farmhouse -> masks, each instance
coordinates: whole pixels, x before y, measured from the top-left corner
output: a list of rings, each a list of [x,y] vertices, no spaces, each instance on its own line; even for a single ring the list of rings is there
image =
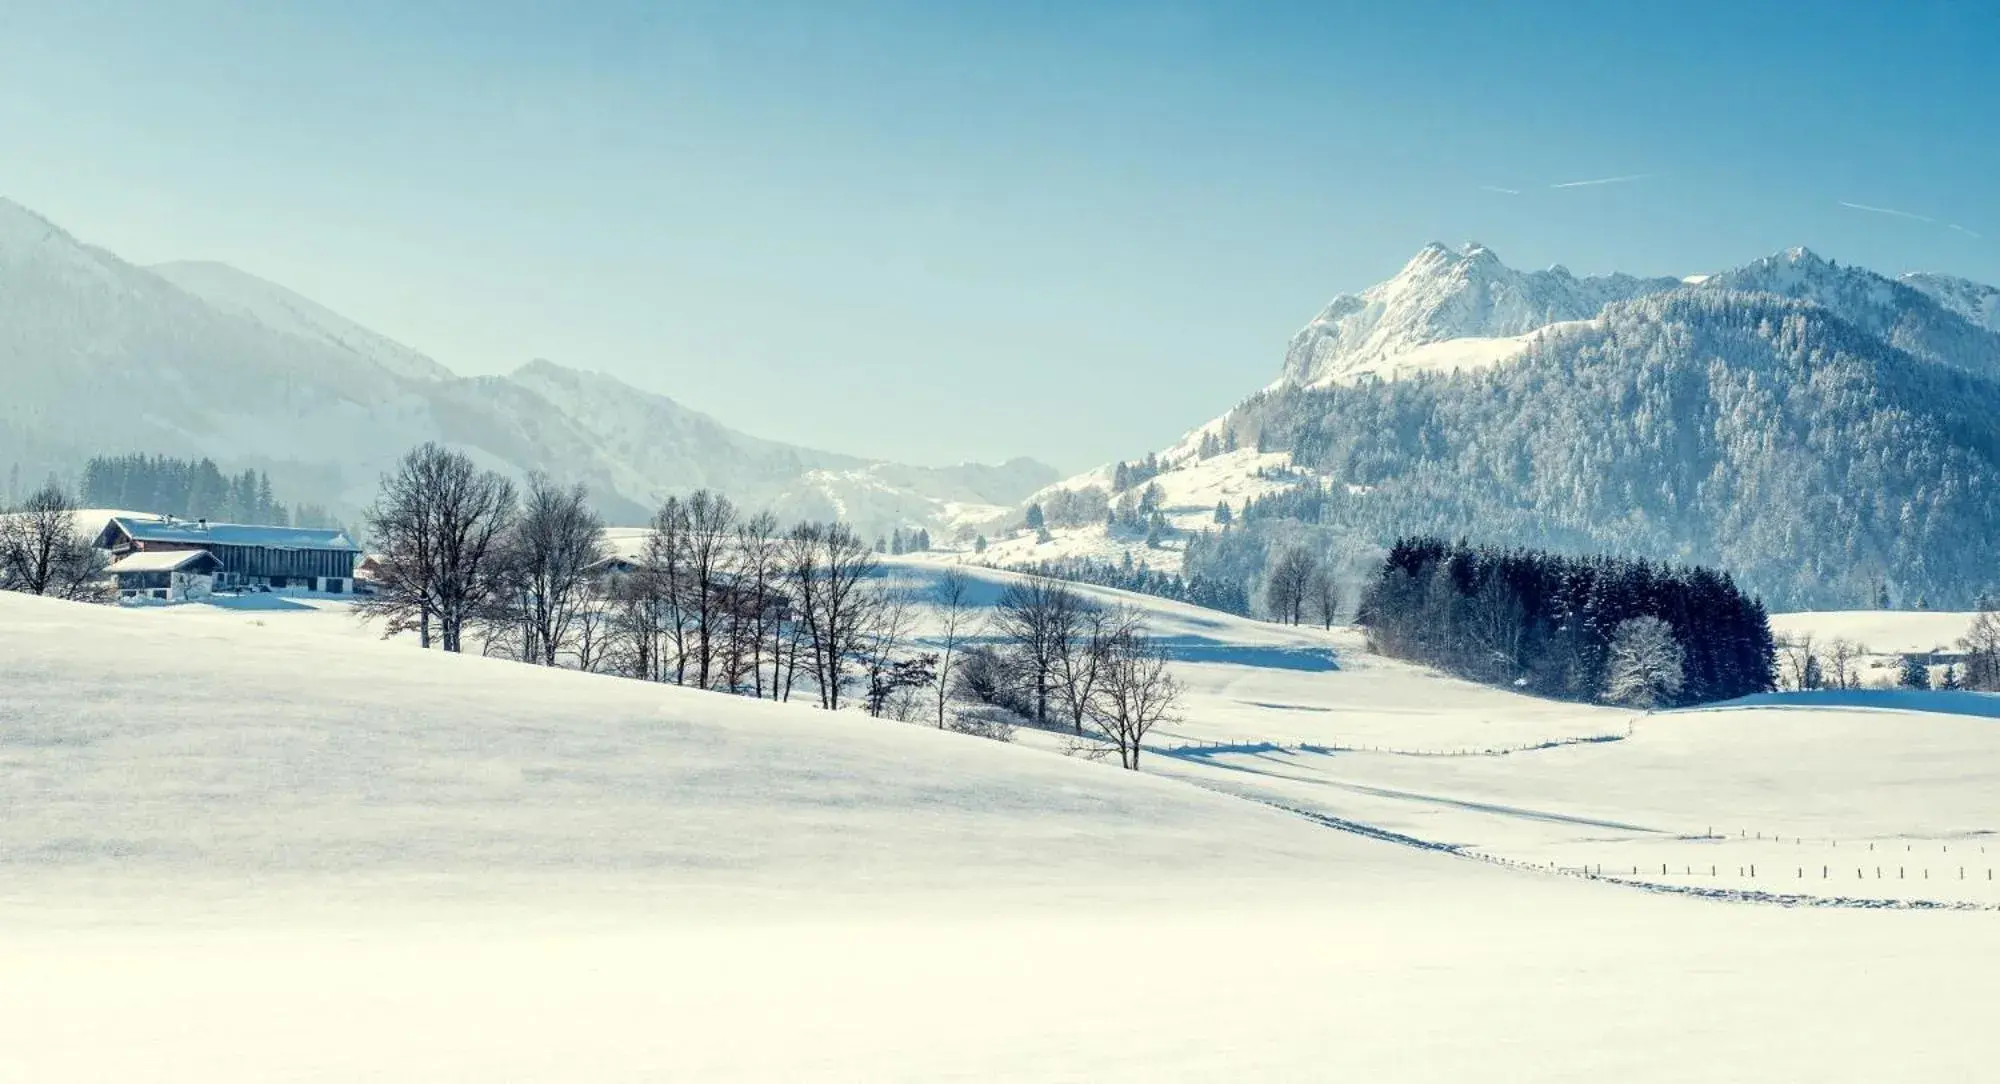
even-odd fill
[[[123,576],[152,577],[162,572],[212,575],[214,588],[266,587],[348,594],[352,588],[355,564],[362,551],[345,532],[335,529],[297,528],[164,519],[156,521],[116,516],[108,521],[96,541],[97,548],[108,550],[115,559],[110,571],[119,576],[121,593],[126,589]],[[127,566],[126,561],[139,554],[185,553],[191,551],[206,552],[215,564],[208,573],[194,573],[190,568],[168,569],[152,567],[165,559],[153,558]]]
[[[205,597],[212,592],[220,562],[206,550],[189,549],[181,550],[133,551],[118,558],[105,571],[114,578],[119,596],[125,599],[141,598],[168,601],[186,601]]]

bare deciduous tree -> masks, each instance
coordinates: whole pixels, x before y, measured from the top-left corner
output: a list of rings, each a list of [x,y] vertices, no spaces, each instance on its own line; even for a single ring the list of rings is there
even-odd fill
[[[773,700],[778,698],[782,637],[780,627],[787,613],[786,599],[779,584],[783,543],[776,520],[769,512],[747,517],[736,529],[736,604],[732,608],[731,654],[742,672],[748,675],[751,694],[762,699],[768,691]],[[764,670],[767,656],[770,666],[768,681]]]
[[[785,568],[798,609],[809,660],[823,707],[834,711],[840,706],[842,692],[852,677],[852,666],[862,654],[877,600],[864,584],[878,566],[873,551],[845,525],[801,523],[788,535],[784,551]]]
[[[937,654],[929,652],[908,653],[905,649],[915,624],[916,611],[909,593],[891,588],[875,592],[863,635],[860,659],[867,689],[866,706],[869,713],[878,717],[887,715],[904,721],[912,712],[915,690],[929,687],[935,679]]]
[[[75,503],[61,485],[51,480],[13,511],[0,516],[0,587],[23,593],[73,600],[91,599],[101,594],[99,584],[105,565],[101,554],[77,527]]]
[[[1308,603],[1313,616],[1322,624],[1323,629],[1329,630],[1338,618],[1341,601],[1338,586],[1331,570],[1322,565],[1315,569],[1309,584]]]
[[[932,684],[935,694],[937,727],[944,729],[947,723],[947,708],[960,652],[966,640],[975,635],[976,613],[971,595],[972,579],[960,569],[950,568],[943,573],[934,589],[930,604],[939,635],[936,641],[939,651]]]
[[[1318,569],[1318,560],[1307,548],[1295,546],[1286,550],[1272,566],[1266,588],[1266,605],[1274,619],[1283,623],[1298,625],[1303,618],[1310,595],[1314,575]]]
[[[361,602],[360,611],[387,619],[389,633],[417,627],[428,647],[430,622],[435,618],[444,650],[462,651],[464,626],[489,605],[504,573],[501,545],[515,513],[516,497],[512,484],[491,471],[479,471],[466,455],[428,442],[406,454],[395,473],[385,476],[378,500],[366,515],[369,533],[381,551],[383,572],[377,593]]]
[[[585,583],[574,623],[574,653],[580,670],[594,673],[606,669],[617,645],[619,616],[610,596],[614,581],[591,581]]]
[[[614,651],[618,660],[614,663],[625,675],[642,680],[659,681],[664,679],[663,655],[667,604],[657,588],[658,578],[652,569],[643,566],[606,581],[604,588],[605,603],[611,616],[611,634],[617,645]]]
[[[716,674],[718,653],[725,641],[730,620],[731,585],[735,552],[733,546],[738,512],[730,499],[708,490],[698,490],[685,502],[684,558],[686,599],[682,604],[692,617],[695,685],[709,689]]]
[[[1862,652],[1856,644],[1844,639],[1836,639],[1829,644],[1825,653],[1826,663],[1826,678],[1834,688],[1844,690],[1860,688],[1860,675],[1857,668],[1857,661]]]
[[[678,497],[669,497],[655,514],[643,558],[643,580],[637,588],[646,592],[657,616],[661,647],[656,665],[660,680],[672,679],[676,684],[685,684],[689,651],[691,620],[687,603],[686,542],[688,516],[685,504]],[[672,655],[671,671],[667,667],[666,655]]]
[[[994,622],[996,629],[1016,646],[1032,688],[1035,723],[1047,725],[1048,707],[1060,663],[1075,636],[1081,616],[1082,598],[1074,591],[1049,577],[1028,575],[1007,586],[999,598]]]
[[[586,606],[590,604],[588,570],[605,556],[602,520],[590,509],[584,486],[558,487],[541,475],[532,475],[522,510],[508,544],[508,588],[501,601],[514,611],[523,635],[523,659],[555,667],[562,652],[571,648],[575,626]]]
[[[1157,725],[1176,719],[1181,692],[1178,683],[1169,671],[1167,651],[1139,628],[1136,622],[1127,623],[1104,644],[1090,715],[1097,728],[1117,747],[1123,767],[1138,771],[1143,741]]]
[[[1136,634],[1139,624],[1138,612],[1124,607],[1111,610],[1082,601],[1077,610],[1074,630],[1060,640],[1055,669],[1055,690],[1062,705],[1070,717],[1073,732],[1081,736],[1090,713],[1107,654],[1117,637]]]
[[[1795,691],[1813,691],[1823,687],[1824,678],[1819,646],[1810,632],[1804,632],[1784,644],[1780,653],[1784,685]]]
[[[1960,680],[1965,689],[1988,691],[2000,691],[2000,614],[1991,602],[1982,599],[1980,610],[1959,645],[1965,654],[1964,670]]]

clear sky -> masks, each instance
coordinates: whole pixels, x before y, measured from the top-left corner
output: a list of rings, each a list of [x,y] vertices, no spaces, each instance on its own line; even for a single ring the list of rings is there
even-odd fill
[[[135,262],[215,258],[284,284],[469,373],[503,372],[535,356],[614,374],[764,436],[922,463],[1033,454],[1070,469],[1160,446],[1276,376],[1287,337],[1333,294],[1386,278],[1426,241],[1482,241],[1515,266],[1685,274],[1737,264],[1796,243],[1881,270],[1933,269],[2000,281],[2000,4],[1451,4],[783,3],[241,3],[0,0],[0,191]]]

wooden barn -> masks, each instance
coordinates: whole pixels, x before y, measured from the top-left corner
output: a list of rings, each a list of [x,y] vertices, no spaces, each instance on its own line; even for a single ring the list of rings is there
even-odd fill
[[[213,591],[220,563],[211,553],[201,549],[134,551],[117,558],[105,571],[114,579],[119,596],[124,599],[150,599],[164,601],[186,601],[205,597]]]
[[[97,547],[111,552],[115,568],[134,554],[202,551],[214,558],[213,585],[218,589],[265,587],[348,594],[352,589],[356,562],[363,552],[345,532],[336,529],[298,528],[165,519],[159,520],[115,517],[108,521],[96,541]],[[149,562],[143,562],[146,574],[156,573]],[[126,566],[136,575],[143,571],[136,565]]]

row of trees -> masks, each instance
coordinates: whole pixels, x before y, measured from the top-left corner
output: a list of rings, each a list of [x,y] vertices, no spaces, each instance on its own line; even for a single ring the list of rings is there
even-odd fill
[[[1190,585],[1190,596],[1196,594],[1229,601],[1217,608],[1288,623],[1295,621],[1330,624],[1347,612],[1349,601],[1340,597],[1373,575],[1386,552],[1344,530],[1279,519],[1249,520],[1234,516],[1232,523],[1190,534],[1183,551],[1183,572]]]
[[[850,689],[863,685],[870,708],[880,710],[896,690],[928,683],[935,660],[906,651],[907,605],[876,582],[876,551],[842,524],[801,523],[783,531],[770,514],[744,515],[724,496],[706,491],[668,500],[655,515],[640,554],[614,557],[584,490],[532,477],[524,495],[498,474],[480,471],[462,454],[427,444],[407,455],[368,514],[369,532],[381,556],[377,592],[362,605],[392,632],[415,631],[422,645],[463,652],[471,635],[484,653],[783,700],[805,679],[827,709],[841,708]]]
[[[1127,769],[1138,769],[1142,740],[1158,725],[1176,718],[1181,690],[1169,671],[1166,648],[1147,634],[1136,609],[1101,606],[1060,581],[1045,576],[1026,576],[1009,585],[999,596],[992,621],[997,642],[972,645],[956,668],[953,687],[964,698],[1003,708],[1045,728],[1066,727],[1074,736],[1101,736]]]
[[[932,549],[932,541],[926,528],[915,528],[907,532],[897,527],[887,539],[878,537],[875,546],[877,553],[886,552],[893,555],[927,552]]]
[[[1072,582],[1113,588],[1185,602],[1231,613],[1247,615],[1251,609],[1248,595],[1241,584],[1234,580],[1187,576],[1157,568],[1126,553],[1118,561],[1082,556],[1070,556],[1008,566],[1011,571]]]
[[[1967,632],[1956,642],[1963,661],[1947,661],[1941,672],[1932,675],[1934,653],[1903,653],[1893,682],[1897,687],[1913,689],[2000,691],[2000,607],[1983,595],[1978,602],[1979,609]],[[1807,631],[1788,639],[1779,652],[1779,678],[1784,688],[1797,691],[1862,689],[1861,661],[1870,654],[1866,647],[1846,639],[1821,640]]]
[[[1102,737],[1126,767],[1137,768],[1141,739],[1172,712],[1179,697],[1162,648],[1146,635],[1135,611],[1105,609],[1046,575],[1025,577],[1002,594],[989,627],[965,572],[947,569],[927,594],[895,589],[881,573],[875,550],[844,525],[803,522],[783,531],[769,514],[745,515],[724,496],[705,491],[664,502],[636,555],[613,555],[584,489],[531,476],[524,491],[457,452],[428,444],[409,452],[385,483],[366,520],[378,561],[374,594],[362,597],[362,612],[384,619],[387,633],[413,632],[423,648],[466,651],[778,700],[808,688],[829,711],[858,703],[872,714],[912,718],[921,710],[941,728],[959,722],[954,703],[1006,708],[1035,723]],[[52,482],[0,519],[0,587],[75,600],[101,598],[104,556],[78,528],[75,500]]]
[[[1042,725],[1056,708],[1078,733],[1101,734],[1127,767],[1137,767],[1140,739],[1171,712],[1178,695],[1161,651],[1129,611],[1105,611],[1051,578],[1029,577],[1003,594],[991,630],[983,630],[971,580],[961,570],[947,570],[929,594],[899,590],[883,576],[875,549],[842,524],[803,522],[783,530],[770,514],[744,514],[724,496],[706,491],[667,500],[655,515],[638,554],[612,555],[583,489],[530,478],[525,494],[460,454],[428,444],[407,454],[367,517],[380,558],[378,589],[362,606],[394,632],[414,631],[423,646],[484,653],[775,700],[809,689],[828,711],[858,704],[874,715],[932,717],[940,728],[953,724],[955,701],[1006,708]]]
[[[317,527],[335,526],[326,508],[300,504],[295,510],[276,499],[270,478],[262,471],[248,470],[226,476],[211,459],[192,460],[166,456],[135,454],[92,457],[85,465],[82,481],[82,500],[87,506],[174,514],[184,518],[284,526]]]
[[[1340,598],[1333,571],[1308,547],[1294,546],[1284,551],[1272,566],[1266,589],[1267,612],[1277,622],[1297,625],[1309,619],[1330,630],[1339,614]]]
[[[1649,707],[1728,699],[1773,689],[1774,643],[1762,604],[1739,590],[1726,574],[1615,558],[1569,558],[1531,550],[1496,550],[1427,537],[1398,540],[1362,597],[1358,618],[1376,649],[1478,680],[1509,684],[1571,699],[1608,701]]]

